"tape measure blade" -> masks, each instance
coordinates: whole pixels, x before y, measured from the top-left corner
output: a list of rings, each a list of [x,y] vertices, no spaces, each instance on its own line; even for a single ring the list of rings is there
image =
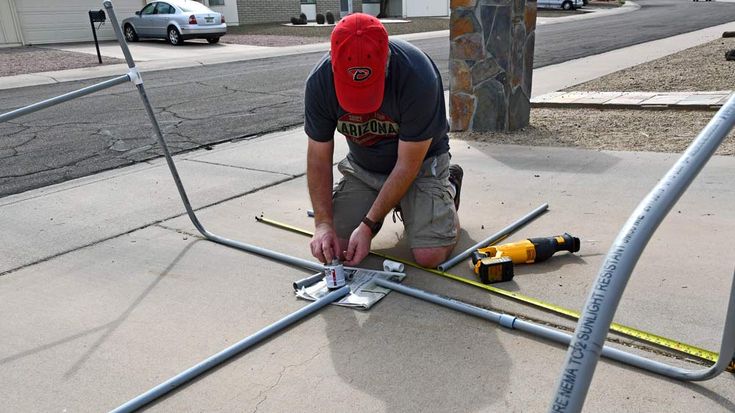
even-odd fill
[[[427,271],[447,278],[466,283],[527,304],[578,320],[580,316],[578,312],[517,293],[490,286],[448,273],[422,267],[410,261],[371,250],[371,254],[402,263],[409,266]],[[718,353],[637,329],[616,323],[610,325],[611,331],[621,334],[674,351],[696,357],[702,360],[715,363],[719,357]],[[266,218],[262,216],[255,219],[260,222],[309,236],[314,234],[303,229]],[[735,374],[735,357],[725,370]]]

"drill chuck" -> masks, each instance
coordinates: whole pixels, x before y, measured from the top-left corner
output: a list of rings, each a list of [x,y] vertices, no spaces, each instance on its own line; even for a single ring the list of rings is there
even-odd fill
[[[567,251],[571,253],[578,252],[580,248],[580,242],[579,238],[574,237],[567,233],[561,235],[552,237],[536,238],[531,238],[527,240],[534,246],[535,254],[535,259],[531,262],[542,262],[549,258],[557,252],[562,251]]]

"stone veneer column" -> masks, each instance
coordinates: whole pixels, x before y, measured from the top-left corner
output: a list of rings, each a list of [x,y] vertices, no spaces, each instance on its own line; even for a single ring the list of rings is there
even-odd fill
[[[455,131],[510,131],[522,128],[529,125],[531,88],[537,5],[536,0],[451,0],[450,35],[450,113],[451,129]]]

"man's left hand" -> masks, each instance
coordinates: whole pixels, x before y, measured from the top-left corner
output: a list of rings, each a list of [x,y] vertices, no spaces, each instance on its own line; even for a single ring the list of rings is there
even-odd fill
[[[366,225],[361,224],[353,231],[350,237],[348,247],[345,256],[346,261],[343,263],[349,266],[357,266],[369,253],[373,235],[370,229]]]

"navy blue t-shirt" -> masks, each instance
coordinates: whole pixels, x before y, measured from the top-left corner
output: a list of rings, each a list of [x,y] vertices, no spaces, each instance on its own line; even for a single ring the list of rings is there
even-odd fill
[[[306,82],[305,99],[305,132],[313,140],[324,142],[334,139],[334,130],[338,131],[346,137],[352,158],[360,166],[373,172],[389,174],[397,160],[398,140],[413,141],[433,140],[426,157],[435,156],[449,151],[447,132],[449,128],[445,110],[444,93],[440,73],[430,58],[419,49],[407,42],[397,39],[389,39],[389,46],[391,53],[386,79],[383,103],[377,112],[369,114],[350,114],[340,107],[335,91],[330,57],[328,52],[311,72]]]

